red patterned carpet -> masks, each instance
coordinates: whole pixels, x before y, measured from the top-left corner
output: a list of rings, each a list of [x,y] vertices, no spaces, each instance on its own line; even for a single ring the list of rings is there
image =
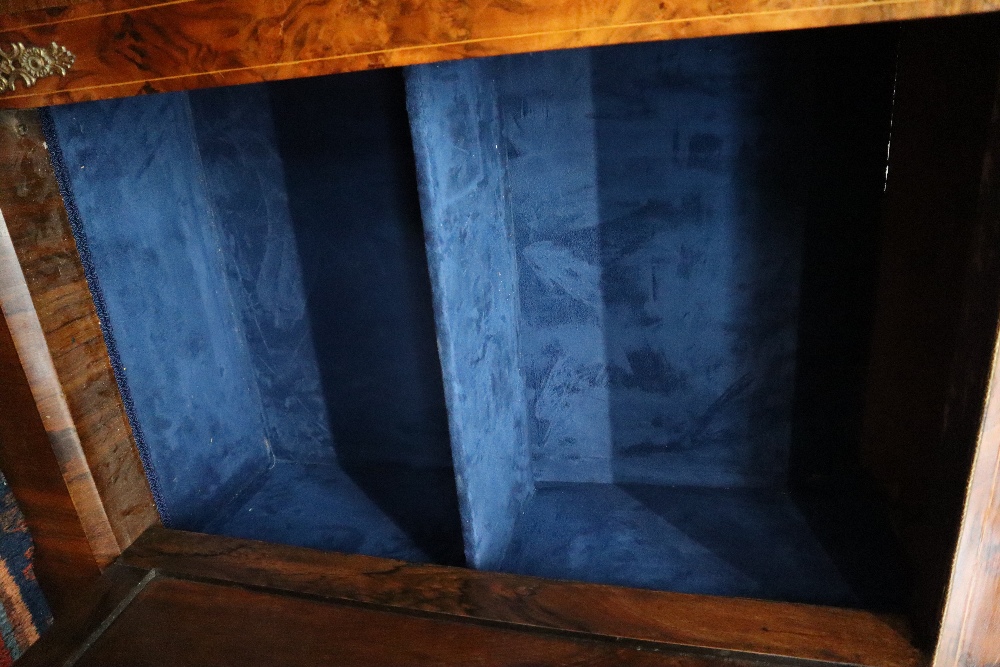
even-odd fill
[[[51,623],[51,617],[48,606],[35,578],[32,561],[34,547],[21,513],[4,479],[0,476],[0,604],[0,633],[3,641],[0,645],[0,667],[9,667],[28,648]]]

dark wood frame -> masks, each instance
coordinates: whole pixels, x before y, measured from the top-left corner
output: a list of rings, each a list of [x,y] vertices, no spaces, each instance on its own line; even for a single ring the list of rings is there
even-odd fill
[[[80,578],[93,578],[151,525],[160,523],[118,391],[94,306],[45,144],[37,112],[3,112],[0,116],[0,185],[4,227],[0,232],[0,303],[5,320],[0,328],[0,358],[4,365],[4,381],[0,386],[0,465],[20,505],[36,543],[36,569],[55,610],[77,589]]]
[[[1000,376],[996,349],[1000,308],[1000,110],[996,101],[1000,54],[991,51],[997,20],[940,41],[937,29],[912,28],[904,45],[915,58],[900,58],[900,81],[922,72],[928,57],[969,41],[990,57],[962,85],[966,108],[908,107],[918,130],[894,138],[894,160],[910,159],[927,138],[966,122],[975,125],[962,140],[933,144],[933,156],[947,158],[908,173],[895,193],[899,230],[923,215],[925,235],[910,242],[952,243],[952,228],[935,229],[935,216],[959,215],[963,244],[954,261],[966,297],[953,309],[968,334],[947,366],[949,390],[939,406],[953,418],[938,427],[905,430],[875,423],[867,426],[889,445],[869,453],[883,469],[886,488],[912,488],[916,479],[952,495],[941,503],[950,509],[908,531],[910,552],[929,554],[921,562],[925,592],[912,615],[930,636],[941,626],[936,645],[919,652],[897,622],[862,612],[550,582],[443,568],[394,564],[391,583],[373,584],[371,572],[384,570],[386,562],[163,531],[141,465],[35,111],[0,110],[0,386],[0,465],[20,503],[37,544],[36,571],[63,625],[61,645],[98,612],[73,611],[72,599],[105,569],[97,599],[114,609],[154,576],[198,577],[422,611],[595,634],[669,646],[847,664],[914,665],[931,656],[938,667],[1000,664]],[[276,3],[194,0],[100,0],[0,17],[0,49],[7,42],[62,43],[77,53],[77,64],[67,78],[53,78],[0,97],[0,108],[28,107],[107,97],[551,48],[972,13],[1000,9],[990,0],[898,0],[870,3],[795,0],[773,7],[768,0],[599,3],[565,0],[554,3],[451,2],[293,5],[289,14],[274,14]],[[880,327],[905,326],[905,297],[886,286],[882,296],[900,308],[883,312]],[[881,394],[872,394],[882,405],[912,406],[912,396]],[[911,465],[898,457],[914,447],[925,457]],[[967,199],[967,210],[954,214],[943,202]],[[907,200],[919,195],[921,207],[906,209]],[[899,363],[920,364],[921,359],[900,357]]]
[[[109,616],[120,613],[135,597],[137,590],[159,577],[236,586],[290,597],[289,613],[294,613],[294,597],[302,595],[336,604],[353,604],[440,619],[459,619],[496,628],[556,634],[577,640],[609,642],[617,646],[692,655],[690,665],[711,665],[721,658],[754,660],[794,657],[808,662],[906,667],[921,664],[922,657],[892,620],[868,613],[810,606],[658,592],[542,579],[325,552],[155,528],[150,528],[118,561],[87,600],[80,601],[26,657],[25,665],[72,665],[74,658],[100,638]]]

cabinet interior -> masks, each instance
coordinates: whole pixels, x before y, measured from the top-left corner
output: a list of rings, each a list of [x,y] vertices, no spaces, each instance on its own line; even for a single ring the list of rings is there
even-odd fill
[[[881,25],[556,51],[54,107],[46,111],[47,135],[125,403],[162,517],[172,527],[356,553],[655,589],[899,611],[913,595],[913,578],[894,497],[877,468],[888,456],[878,430],[882,397],[899,381],[884,370],[901,337],[936,336],[918,325],[904,332],[884,325],[885,257],[896,232],[884,225],[900,27]],[[940,298],[961,299],[959,280]]]

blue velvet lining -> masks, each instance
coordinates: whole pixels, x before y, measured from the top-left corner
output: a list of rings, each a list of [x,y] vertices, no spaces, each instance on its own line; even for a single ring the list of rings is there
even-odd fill
[[[775,171],[762,155],[788,157],[805,139],[797,105],[757,115],[776,56],[760,38],[681,42],[521,56],[500,61],[500,100],[510,204],[517,239],[522,320],[522,351],[528,379],[532,458],[538,480],[611,481],[704,486],[769,486],[784,482],[790,439],[804,189],[787,182],[777,202],[768,186],[752,180],[753,171]]]
[[[227,501],[270,465],[271,456],[263,430],[261,405],[246,346],[240,343],[239,324],[222,266],[213,213],[206,189],[186,95],[182,94],[56,107],[50,111],[95,271],[99,275],[106,319],[113,324],[118,352],[139,423],[169,516],[176,527],[196,529],[212,518],[218,506]]]
[[[862,395],[877,266],[877,217],[891,102],[892,32],[877,28],[708,39],[552,52],[408,68],[407,83],[455,453],[471,553],[477,566],[714,594],[734,594],[886,608],[898,603],[905,583],[894,569],[871,566],[876,554],[894,552],[890,528],[846,500],[862,488],[857,456],[861,414],[848,398]],[[825,502],[802,502],[789,491],[815,488],[806,471],[827,473]],[[829,530],[833,505],[871,541],[852,540],[840,529]],[[693,550],[669,567],[661,560],[690,540]],[[666,520],[676,540],[651,528]],[[851,542],[850,555],[826,539]],[[729,518],[712,515],[712,505],[728,508]],[[740,520],[756,528],[734,533]],[[497,562],[496,543],[509,544]]]
[[[625,585],[641,582],[644,587],[704,594],[780,599],[786,601],[856,606],[859,601],[822,545],[814,538],[793,497],[779,489],[723,489],[645,485],[562,483],[542,483],[519,524],[502,569],[542,576]]]
[[[347,467],[385,460],[422,468],[452,467],[442,376],[435,343],[435,327],[413,157],[401,71],[391,70],[279,83],[269,86],[277,145],[284,162],[285,182],[313,340],[339,462]]]
[[[314,548],[364,554],[412,561],[459,565],[465,564],[461,540],[453,474],[450,468],[417,468],[384,462],[367,466],[353,465],[349,471],[335,464],[306,464],[279,460],[260,485],[234,508],[206,527],[207,532]]]
[[[112,348],[130,413],[162,511],[176,527],[248,535],[246,516],[256,507],[273,507],[282,480],[326,479],[332,486],[325,496],[302,495],[282,513],[256,512],[254,536],[392,557],[401,534],[412,557],[461,564],[464,557],[440,366],[436,357],[433,313],[401,72],[388,71],[267,86],[252,86],[52,108],[52,144],[66,164],[59,170],[68,203],[80,203],[75,232],[83,248],[103,326],[116,333]],[[349,531],[327,530],[319,540],[291,517],[339,505],[339,512],[386,518],[372,523],[361,543]],[[400,497],[421,487],[436,511],[413,511],[421,506]],[[361,495],[336,488],[338,484],[357,485]]]
[[[684,591],[890,608],[907,586],[893,557],[891,534],[865,491],[857,451],[877,265],[877,217],[891,100],[891,41],[882,27],[668,42],[474,60],[52,109],[47,133],[127,409],[162,513],[176,526],[332,549]]]
[[[189,94],[194,129],[221,249],[220,255],[241,327],[261,400],[268,442],[276,458],[311,463],[329,463],[335,460],[335,441],[330,426],[304,289],[293,221],[285,185],[285,170],[272,119],[268,89],[262,85],[196,91]]]

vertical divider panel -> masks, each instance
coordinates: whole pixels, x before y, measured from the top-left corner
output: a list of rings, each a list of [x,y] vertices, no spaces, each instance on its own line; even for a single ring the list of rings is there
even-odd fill
[[[407,95],[432,285],[452,444],[468,563],[485,570],[498,565],[512,536],[515,523],[533,487],[526,430],[525,386],[519,351],[519,308],[516,255],[512,230],[508,221],[494,68],[495,62],[473,60],[407,69]]]

